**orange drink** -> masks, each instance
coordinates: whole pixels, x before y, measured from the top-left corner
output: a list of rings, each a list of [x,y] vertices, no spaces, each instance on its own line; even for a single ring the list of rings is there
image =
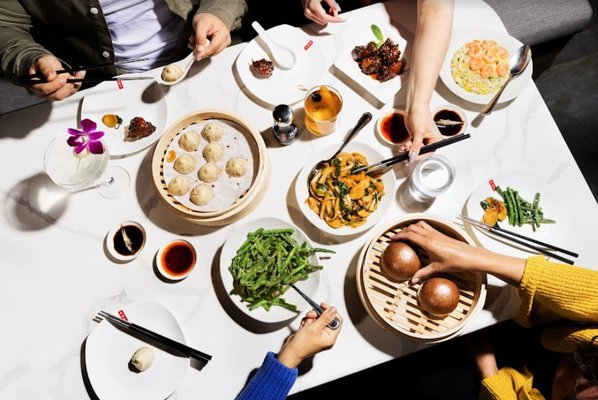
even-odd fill
[[[321,85],[311,89],[307,94],[304,100],[305,118],[305,124],[308,130],[312,133],[319,136],[330,134],[335,130],[338,124],[338,117],[343,104],[341,95],[337,90],[329,86]]]

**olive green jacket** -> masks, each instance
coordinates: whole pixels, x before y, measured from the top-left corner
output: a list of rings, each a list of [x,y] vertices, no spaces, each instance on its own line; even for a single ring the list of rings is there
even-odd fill
[[[114,53],[110,34],[98,0],[1,0],[0,5],[0,75],[16,82],[18,76],[26,75],[30,67],[36,59],[45,54],[53,54],[71,66],[107,64],[114,62]],[[187,21],[187,35],[190,31],[192,17],[198,13],[211,13],[220,18],[231,31],[240,28],[241,19],[247,10],[246,0],[164,0],[171,11]],[[89,76],[112,76],[117,73],[113,65],[99,70],[89,71]],[[181,39],[181,50],[187,46],[187,37]]]

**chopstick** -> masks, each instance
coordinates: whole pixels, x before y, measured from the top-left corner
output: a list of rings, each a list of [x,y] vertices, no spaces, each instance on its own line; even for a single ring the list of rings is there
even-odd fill
[[[195,349],[143,327],[122,319],[105,311],[100,311],[99,315],[105,318],[110,322],[114,323],[114,324],[137,333],[145,337],[159,342],[167,347],[190,357],[191,358],[207,363],[211,360],[212,356]]]
[[[324,311],[321,306],[314,301],[298,288],[294,284],[290,284],[290,285],[314,310],[320,317]],[[340,321],[336,316],[328,325],[329,329],[335,330],[340,327]]]
[[[81,82],[92,83],[96,83],[106,81],[111,81],[142,80],[153,80],[155,77],[147,76],[130,76],[126,77],[122,77],[100,78],[70,78],[65,81],[68,83],[74,83]],[[32,84],[47,83],[46,81],[36,78],[26,80],[22,78],[21,83],[23,84]]]
[[[136,62],[145,61],[149,59],[149,57],[141,57],[143,58],[131,59],[95,65],[87,67],[85,66],[80,66],[73,68],[69,68],[63,69],[56,71],[56,74],[68,73],[72,73],[77,72],[82,70],[86,70],[86,71],[124,64],[129,63]],[[28,81],[28,78],[38,78],[43,79],[43,74],[42,76],[39,72],[34,74],[26,75],[20,78],[21,81]]]
[[[366,171],[366,174],[382,169],[402,161],[405,161],[409,159],[409,152],[404,152],[398,155],[371,165],[359,167],[352,171],[352,174],[356,174],[363,171]],[[460,134],[447,139],[424,146],[420,150],[420,154],[424,154],[433,151],[437,149],[460,141],[469,138],[471,134],[463,133],[465,134]]]
[[[491,233],[524,246],[534,250],[552,258],[559,260],[568,264],[574,264],[574,261],[540,247],[530,244],[534,243],[547,248],[575,257],[579,256],[577,253],[540,241],[536,239],[525,236],[515,232],[504,229],[498,226],[492,226],[483,222],[467,217],[461,215],[457,217],[465,221],[478,227],[487,229]],[[523,239],[523,240],[516,239],[518,238]],[[522,241],[524,240],[529,242]]]

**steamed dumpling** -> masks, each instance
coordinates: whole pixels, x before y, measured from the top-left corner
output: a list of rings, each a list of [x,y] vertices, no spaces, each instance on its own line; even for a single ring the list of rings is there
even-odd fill
[[[193,188],[190,194],[190,201],[196,205],[201,206],[208,204],[214,197],[213,187],[204,183],[202,183]]]
[[[199,146],[201,140],[200,135],[196,132],[192,131],[188,131],[183,134],[179,139],[179,146],[183,149],[187,151],[192,152],[196,150]]]
[[[202,154],[207,162],[216,162],[220,160],[224,155],[224,148],[221,144],[217,143],[210,143],[204,147]]]
[[[246,159],[239,157],[233,157],[227,161],[225,169],[227,174],[232,177],[241,177],[245,175],[247,171],[248,163]]]
[[[174,169],[178,172],[182,174],[187,174],[193,172],[197,164],[197,160],[193,157],[187,154],[184,154],[177,158],[174,164]]]
[[[152,348],[148,346],[142,346],[134,353],[131,359],[131,364],[140,372],[144,371],[151,367],[154,361],[154,352]]]
[[[220,124],[214,123],[208,123],[203,129],[201,133],[204,139],[210,142],[217,142],[221,140],[223,136],[223,129]]]
[[[184,195],[190,191],[191,187],[191,181],[187,177],[182,175],[179,175],[174,178],[168,183],[168,190],[172,195],[179,196]]]
[[[199,179],[207,183],[211,183],[216,181],[219,177],[222,171],[220,167],[214,163],[207,163],[199,169],[198,175]]]

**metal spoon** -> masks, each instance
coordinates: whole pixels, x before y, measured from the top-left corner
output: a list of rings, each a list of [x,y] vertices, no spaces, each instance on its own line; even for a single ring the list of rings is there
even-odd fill
[[[510,76],[505,83],[480,113],[482,115],[489,115],[497,103],[499,98],[510,81],[514,78],[522,73],[528,65],[531,58],[531,47],[526,44],[520,47],[512,56],[509,63],[510,67]]]
[[[162,77],[162,71],[157,79],[158,83],[168,86],[174,85],[180,82],[184,79],[193,63],[195,62],[195,54],[196,53],[192,52],[183,59],[168,65],[177,65],[181,68],[183,72],[179,78],[173,81],[165,81]]]
[[[309,297],[299,289],[293,284],[289,284],[300,296],[304,298],[309,305],[314,309],[318,316],[321,316],[324,311],[321,306],[316,303]],[[339,328],[341,324],[340,320],[336,316],[328,325],[329,329],[335,330]]]
[[[330,158],[320,161],[313,167],[308,175],[307,180],[308,186],[316,173],[324,167],[325,163],[329,162],[337,156],[351,140],[355,137],[357,133],[371,121],[372,117],[371,113],[365,112],[360,118],[351,132],[346,138],[343,142],[340,147]]]
[[[251,25],[269,49],[270,55],[273,60],[277,65],[279,67],[286,70],[291,69],[296,65],[296,56],[293,50],[273,40],[262,26],[257,21],[253,21]]]

